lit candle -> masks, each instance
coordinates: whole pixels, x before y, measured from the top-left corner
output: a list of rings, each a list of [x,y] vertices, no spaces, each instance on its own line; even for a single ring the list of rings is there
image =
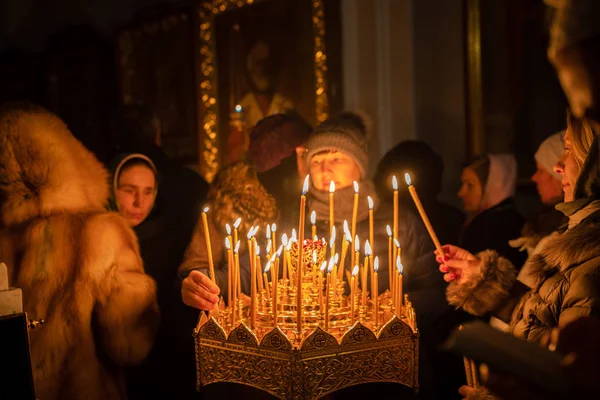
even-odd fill
[[[333,271],[330,278],[332,282],[331,282],[333,293],[333,299],[335,299],[336,295],[335,291],[337,283],[337,275],[338,271],[337,270],[337,266],[339,259],[339,253],[336,253],[334,257],[333,267]]]
[[[370,195],[367,197],[369,209],[369,239],[372,251],[372,254],[375,254],[374,243],[374,202]],[[373,264],[374,260],[372,256],[370,259],[370,272],[371,282],[373,279],[374,274],[373,269]]]
[[[287,234],[284,233],[282,236],[283,257],[283,281],[287,280],[287,242],[288,244]]]
[[[228,262],[227,267],[228,265],[228,294],[227,298],[228,304],[231,308],[232,302],[232,293],[234,289],[233,280],[234,273],[233,256],[232,248],[230,240],[231,240],[228,235],[225,240],[225,245],[227,252],[228,258]]]
[[[274,278],[272,283],[273,287],[273,301],[272,299],[273,310],[274,326],[277,327],[278,325],[278,286],[279,262],[283,246],[282,245],[275,254],[276,260],[275,258]]]
[[[350,286],[351,286],[350,290],[351,294],[350,298],[351,308],[351,313],[352,325],[355,321],[355,299],[357,288],[357,275],[359,270],[359,266],[355,265],[352,271]]]
[[[438,253],[439,253],[442,257],[444,253],[440,243],[429,220],[420,200],[416,192],[416,190],[412,184],[410,176],[408,173],[405,173],[405,179],[408,186],[409,191],[414,202],[424,223]]]
[[[357,234],[354,238],[354,246],[355,250],[353,254],[354,254],[354,258],[356,262],[355,266],[359,264],[360,248],[359,238]],[[359,280],[359,278],[356,279]]]
[[[235,325],[236,321],[236,316],[237,302],[240,289],[239,276],[239,255],[240,241],[238,240],[234,249],[234,283],[232,303],[233,304],[232,313],[232,324]]]
[[[378,278],[379,260],[377,256],[374,259],[374,269],[373,288],[374,310],[373,309],[375,324],[375,326],[379,326],[379,305],[378,282]]]
[[[325,306],[323,302],[323,277],[328,264],[326,260],[324,261],[323,261],[319,269],[319,284],[318,288],[319,309],[322,314],[323,311]]]
[[[251,306],[250,304],[251,329],[254,330],[255,328],[256,313],[257,281],[256,276],[257,278],[256,264],[254,254],[254,249],[252,241],[252,235],[254,228],[253,226],[248,232],[247,236],[248,242],[248,249],[250,265],[251,291]]]
[[[398,220],[399,216],[398,203],[398,183],[395,174],[392,178],[393,198],[393,238],[396,239],[398,238]],[[393,256],[395,259],[396,255],[394,252]]]
[[[291,287],[293,285],[294,273],[293,267],[291,261],[291,257],[290,253],[291,247],[294,242],[298,241],[294,239],[289,239],[286,248],[287,251],[285,255],[286,255],[286,260],[288,268],[288,273],[290,284]],[[295,234],[295,229],[293,233]]]
[[[204,207],[202,214],[202,219],[205,237],[205,241],[206,245],[208,258],[209,268],[210,279],[216,284],[216,280],[214,268],[214,264],[209,230],[207,218],[207,213],[209,209],[208,207]]]
[[[313,250],[312,257],[312,271],[313,285],[316,286],[318,285],[317,263],[317,255],[316,250]]]
[[[402,280],[403,267],[400,256],[398,256],[396,260],[396,265],[398,273],[397,280],[397,311],[396,313],[399,317],[402,311],[402,286],[403,278]]]
[[[260,246],[256,244],[255,249],[255,259],[257,275],[257,278],[259,293],[266,289],[263,286],[263,281],[260,276],[260,271],[262,271],[262,265],[260,257]]]
[[[233,243],[237,243],[238,241],[238,229],[241,223],[241,218],[239,218],[234,222],[233,227],[234,225]]]
[[[386,229],[388,236],[388,258],[389,280],[389,290],[391,295],[393,295],[394,279],[393,256],[393,244],[392,231],[389,225],[386,225]]]
[[[263,273],[264,288],[266,297],[268,300],[271,296],[271,294],[269,289],[268,280],[267,274],[270,272],[271,268],[271,262],[269,261],[266,266]],[[267,299],[267,303],[268,303],[268,301]]]
[[[347,254],[347,250],[349,245],[352,241],[352,237],[348,227],[347,221],[344,221],[344,235],[342,243],[342,249],[339,267],[337,278],[341,282],[343,281],[343,277],[345,265],[345,259]]]
[[[272,243],[271,237],[272,237],[271,233],[271,229],[270,225],[267,224],[265,236],[266,236],[267,244],[268,248],[267,246],[265,253],[265,256],[269,258],[272,255],[271,250],[272,252],[272,247],[271,241]]]
[[[298,249],[297,283],[297,329],[300,340],[302,336],[302,320],[303,316],[302,303],[302,281],[303,253],[304,231],[305,208],[306,204],[306,194],[308,191],[309,179],[309,175],[307,175],[304,181],[300,204],[299,232]]]
[[[363,308],[366,307],[367,293],[368,289],[367,278],[367,272],[369,268],[371,252],[371,247],[368,240],[365,243],[365,256],[363,269],[362,274],[362,286],[361,284],[362,292],[362,304]]]
[[[329,245],[330,247],[330,255],[334,255],[335,253],[335,248],[336,232],[336,228],[337,227],[333,226],[331,233]]]
[[[273,241],[272,248],[274,253],[275,251],[276,248],[277,250],[277,240],[276,242],[277,234],[276,236],[277,227],[275,223],[273,223],[272,225],[271,223],[272,241]]]
[[[329,263],[328,270],[327,268],[326,288],[325,311],[325,330],[328,331],[329,327],[329,311],[330,305],[329,305],[331,278],[331,274],[333,267],[333,265],[334,257],[332,257]]]
[[[330,206],[329,209],[330,213],[329,217],[330,227],[330,235],[332,234],[332,230],[334,226],[335,221],[334,218],[334,200],[335,186],[335,182],[331,180],[330,184],[329,193],[329,202]]]
[[[357,214],[358,213],[359,191],[359,185],[355,180],[353,183],[355,195],[354,193],[354,199],[352,216],[351,227],[351,237],[355,238],[356,234]],[[356,261],[354,252],[351,255],[351,265],[355,265]]]
[[[317,240],[314,238],[317,236],[316,225],[316,211],[313,210],[311,213],[310,217],[311,225],[311,237],[313,240]]]

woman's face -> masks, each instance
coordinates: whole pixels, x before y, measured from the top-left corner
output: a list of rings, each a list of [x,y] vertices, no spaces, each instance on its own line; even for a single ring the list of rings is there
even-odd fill
[[[568,128],[565,134],[565,150],[562,157],[554,166],[554,171],[562,176],[561,182],[562,184],[562,189],[564,193],[564,201],[567,202],[575,200],[574,195],[575,186],[581,167],[577,161],[573,153],[571,140]]]
[[[461,176],[461,186],[457,196],[463,201],[463,209],[469,213],[478,211],[481,204],[483,193],[483,189],[476,174],[472,168],[468,167],[463,169]]]
[[[531,179],[535,184],[542,203],[546,204],[550,204],[557,198],[563,196],[561,181],[558,179],[545,168],[537,162],[537,168]]]
[[[336,190],[345,188],[353,185],[353,181],[360,182],[360,171],[354,160],[342,152],[328,152],[314,155],[311,159],[310,164],[310,174],[313,185],[317,190],[324,191],[329,191],[331,180],[335,183]]]
[[[153,207],[156,196],[156,183],[154,173],[150,168],[139,165],[135,165],[123,170],[120,174],[116,194],[116,199],[119,206],[119,211],[128,221],[132,227],[137,226],[147,218]]]

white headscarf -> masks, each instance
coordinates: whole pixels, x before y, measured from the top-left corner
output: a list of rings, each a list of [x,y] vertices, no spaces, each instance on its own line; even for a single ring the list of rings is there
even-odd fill
[[[517,177],[517,163],[513,154],[501,154],[497,155],[489,154],[488,157],[490,163],[488,177],[485,187],[482,200],[482,210],[488,209],[495,206],[508,198],[512,197],[515,193]]]
[[[556,133],[545,139],[539,147],[534,156],[537,163],[538,163],[556,178],[561,181],[561,176],[554,171],[553,167],[561,158],[564,152],[564,137],[565,131],[563,131]]]

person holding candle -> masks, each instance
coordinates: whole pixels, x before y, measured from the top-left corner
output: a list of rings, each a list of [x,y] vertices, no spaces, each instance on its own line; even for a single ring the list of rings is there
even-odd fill
[[[373,257],[378,256],[379,261],[378,278],[379,294],[389,289],[389,267],[387,225],[393,223],[393,207],[387,203],[381,203],[372,181],[367,180],[369,123],[365,117],[356,113],[345,112],[322,123],[314,129],[307,143],[306,161],[312,183],[311,189],[307,195],[308,215],[316,210],[317,225],[317,235],[328,237],[331,229],[329,221],[330,216],[329,193],[331,182],[335,183],[334,204],[334,223],[338,232],[336,248],[342,250],[342,239],[347,235],[342,235],[344,220],[351,227],[355,193],[354,180],[359,184],[356,233],[362,246],[370,238],[369,207],[368,196],[373,200],[373,243],[369,243],[373,251]],[[422,333],[430,331],[432,322],[442,313],[449,308],[444,297],[444,281],[437,276],[435,259],[428,253],[433,245],[420,218],[414,213],[403,208],[399,212],[398,222],[399,240],[402,250],[404,293],[408,293],[417,311],[419,328]],[[429,382],[427,361],[423,358],[421,362],[421,387],[424,391],[435,390]],[[354,267],[350,259],[355,239],[342,264],[349,273]],[[365,288],[371,288],[369,272]],[[363,266],[363,259],[354,263]],[[349,283],[344,279],[347,294]],[[343,272],[342,277],[346,278],[347,274]]]
[[[460,307],[474,315],[492,314],[509,323],[511,333],[521,339],[534,342],[543,341],[554,328],[561,328],[581,317],[600,315],[600,176],[600,146],[596,134],[587,120],[580,120],[568,114],[564,154],[554,167],[555,171],[561,175],[565,201],[556,207],[569,217],[568,225],[562,230],[553,234],[540,253],[533,256],[528,262],[535,284],[533,290],[517,280],[517,269],[510,261],[491,250],[485,250],[477,254],[473,254],[461,248],[449,245],[443,247],[444,255],[437,254],[445,280],[450,282],[447,293],[449,303]],[[469,395],[475,390],[463,388],[463,395]]]

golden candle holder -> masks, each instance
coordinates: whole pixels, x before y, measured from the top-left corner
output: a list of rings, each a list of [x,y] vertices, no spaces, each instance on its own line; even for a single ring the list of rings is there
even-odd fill
[[[258,293],[255,330],[250,329],[250,309],[239,301],[236,308],[236,325],[232,324],[232,307],[202,316],[194,332],[196,348],[197,388],[216,382],[232,382],[255,387],[282,399],[316,399],[343,388],[364,383],[383,382],[399,383],[418,391],[418,332],[414,310],[405,294],[404,305],[395,309],[389,291],[379,296],[377,311],[372,297],[363,307],[361,293],[345,296],[346,281],[333,279],[334,285],[327,285],[327,268],[322,272],[320,267],[326,259],[327,243],[320,240],[304,240],[301,275],[302,332],[297,331],[298,284],[290,279],[279,279],[277,286],[277,321],[274,321],[273,296],[268,296],[266,288]],[[298,276],[298,246],[295,242],[290,248],[290,257],[294,277]],[[356,303],[351,308],[350,299]],[[329,293],[322,293],[329,286]],[[379,327],[376,321],[384,321]]]

